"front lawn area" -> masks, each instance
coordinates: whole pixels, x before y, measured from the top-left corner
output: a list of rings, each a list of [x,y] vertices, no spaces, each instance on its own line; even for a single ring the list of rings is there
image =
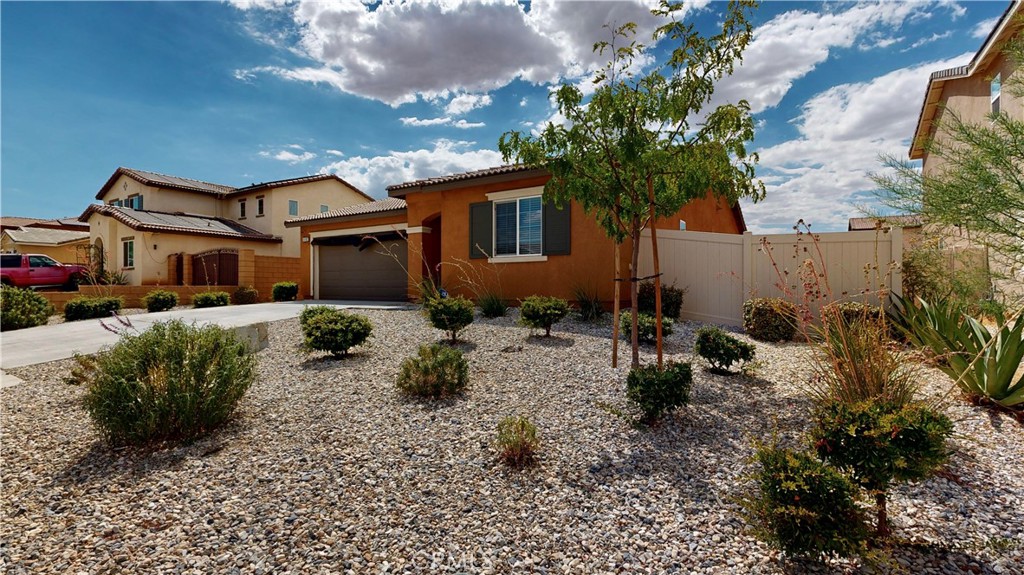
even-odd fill
[[[610,369],[610,317],[597,326],[569,319],[555,325],[551,338],[532,336],[511,317],[475,321],[459,338],[469,364],[469,391],[455,399],[420,401],[398,394],[394,382],[403,359],[444,336],[415,311],[361,311],[374,325],[371,345],[353,348],[347,359],[302,352],[298,320],[279,321],[270,328],[270,347],[260,353],[260,374],[229,426],[195,443],[161,449],[112,449],[101,442],[81,405],[82,388],[62,384],[70,360],[10,371],[27,383],[1,391],[0,564],[8,573],[443,573],[796,573],[859,572],[860,564],[838,560],[827,565],[783,560],[747,530],[734,499],[750,486],[752,443],[777,433],[783,444],[794,442],[809,426],[809,404],[799,387],[809,377],[811,348],[801,343],[755,344],[758,363],[751,375],[717,376],[695,361],[691,403],[649,430],[635,427],[616,413],[625,409],[625,368]],[[932,396],[947,394],[947,412],[956,424],[951,463],[937,478],[893,488],[890,510],[897,545],[892,558],[909,573],[1021,573],[1024,551],[1024,429],[1010,417],[967,405],[948,393],[950,380],[934,369],[923,387]],[[537,426],[541,444],[536,466],[511,471],[499,462],[493,444],[498,423],[508,415],[526,415]],[[691,361],[696,323],[680,322],[666,342],[666,359]],[[628,344],[622,342],[621,362],[628,367]],[[643,361],[653,362],[653,347],[646,347]]]

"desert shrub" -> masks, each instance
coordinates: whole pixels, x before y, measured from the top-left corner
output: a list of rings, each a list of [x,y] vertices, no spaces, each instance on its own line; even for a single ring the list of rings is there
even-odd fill
[[[664,415],[678,407],[688,405],[692,379],[691,364],[685,363],[668,362],[662,372],[654,364],[633,369],[627,375],[627,398],[641,410],[643,422],[650,423],[656,421]]]
[[[533,463],[539,446],[536,427],[525,417],[508,416],[500,422],[497,429],[497,437],[495,442],[499,455],[499,459],[506,464],[513,467],[522,467]]]
[[[422,306],[425,314],[433,304],[442,299],[441,289],[432,279],[428,278],[421,281],[418,287],[419,296],[418,301]]]
[[[79,320],[110,317],[115,312],[120,310],[123,305],[123,300],[119,297],[95,297],[81,296],[71,300],[65,304],[64,311],[64,316],[66,321],[75,321]]]
[[[13,287],[1,287],[0,292],[0,330],[8,331],[32,327],[45,324],[49,316],[53,311],[53,307],[45,297],[32,290]]]
[[[342,357],[348,354],[349,349],[362,344],[368,339],[372,332],[372,324],[365,316],[347,313],[339,309],[323,306],[313,306],[302,311],[307,317],[299,317],[304,337],[304,345],[308,350],[327,351],[338,357]]]
[[[709,363],[713,372],[723,374],[729,373],[729,369],[733,364],[741,361],[748,362],[754,360],[755,346],[742,341],[714,326],[703,326],[696,333],[695,352]]]
[[[653,343],[656,339],[656,320],[654,316],[643,313],[640,313],[637,318],[638,340],[642,343]],[[625,311],[620,316],[620,331],[627,340],[631,340],[632,336],[632,316],[630,311]],[[663,318],[662,333],[663,337],[673,334],[673,320],[667,318]]]
[[[758,486],[757,494],[743,502],[746,519],[754,526],[758,536],[774,547],[792,556],[803,555],[814,558],[824,555],[852,556],[864,550],[868,535],[863,512],[857,505],[858,489],[847,476],[807,454],[770,446],[759,445],[755,458],[759,466],[754,476]]]
[[[833,302],[823,307],[821,311],[821,316],[823,323],[840,320],[849,325],[856,322],[871,321],[881,321],[884,317],[877,306],[873,306],[862,302],[854,301],[846,301],[842,302]]]
[[[788,341],[793,338],[796,330],[798,317],[796,305],[780,298],[754,298],[743,303],[743,326],[746,333],[755,339],[769,342]]]
[[[913,301],[919,298],[929,301],[947,300],[974,313],[980,312],[979,304],[987,301],[991,302],[992,278],[987,266],[978,261],[976,250],[950,250],[941,248],[941,237],[925,237],[904,253],[902,264],[902,284],[904,296]]]
[[[481,309],[481,314],[486,318],[492,318],[503,317],[507,314],[508,307],[504,300],[498,294],[492,293],[486,293],[479,297],[477,303]]]
[[[933,473],[949,458],[946,442],[954,426],[947,416],[919,404],[902,405],[877,400],[850,404],[836,400],[820,406],[815,415],[816,426],[811,430],[811,439],[821,459],[849,473],[854,480],[876,496],[877,528],[880,534],[887,533],[886,493],[892,483],[924,479]]]
[[[288,281],[275,283],[272,287],[272,300],[276,302],[285,301],[293,301],[297,298],[299,287],[296,282],[289,282]]]
[[[405,394],[423,397],[439,398],[461,393],[468,386],[468,364],[460,350],[436,343],[420,346],[417,356],[406,358],[402,363],[397,381],[397,388]]]
[[[203,308],[227,306],[230,304],[230,296],[227,292],[219,291],[217,292],[206,292],[198,293],[193,296],[193,306],[196,308]]]
[[[605,312],[598,294],[596,290],[590,290],[582,286],[578,286],[574,288],[574,296],[578,310],[579,318],[585,321],[595,321],[601,318]]]
[[[569,312],[568,301],[555,297],[532,295],[522,301],[520,307],[521,323],[531,328],[545,329],[545,336],[550,336],[552,325],[562,320]]]
[[[76,377],[87,386],[84,401],[86,409],[102,435],[112,443],[143,443],[148,441],[192,438],[206,434],[230,418],[239,400],[256,378],[256,359],[244,342],[238,340],[232,331],[214,325],[199,327],[176,320],[156,324],[140,334],[125,333],[111,349],[92,358],[80,356]]]
[[[236,289],[231,298],[232,302],[237,305],[245,305],[258,303],[259,297],[259,293],[257,289],[252,286],[241,286]]]
[[[169,310],[178,305],[179,297],[177,293],[165,290],[156,289],[149,292],[142,298],[141,302],[149,312],[157,312]]]
[[[435,300],[427,309],[429,320],[434,327],[445,332],[453,343],[457,341],[459,332],[472,323],[474,319],[474,307],[471,301],[461,296],[457,296]]]
[[[673,284],[669,285],[662,283],[661,287],[662,301],[662,314],[663,318],[678,319],[687,289],[680,289]],[[653,281],[641,282],[638,288],[638,309],[641,314],[655,315],[656,311],[655,287]]]

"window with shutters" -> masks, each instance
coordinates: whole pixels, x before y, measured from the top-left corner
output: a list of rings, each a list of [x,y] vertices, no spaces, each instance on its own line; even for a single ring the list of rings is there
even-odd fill
[[[570,251],[570,212],[568,208],[560,209],[551,202],[544,202],[539,194],[519,194],[518,190],[488,194],[490,201],[470,204],[469,209],[470,228],[469,255],[471,259],[487,258],[504,262],[527,262],[546,261],[548,255],[568,255]]]

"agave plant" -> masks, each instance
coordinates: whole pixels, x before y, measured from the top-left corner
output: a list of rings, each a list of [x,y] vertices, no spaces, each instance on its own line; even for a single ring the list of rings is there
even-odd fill
[[[931,349],[940,359],[938,368],[954,379],[959,387],[968,394],[985,397],[1003,406],[1008,407],[1024,404],[1024,375],[1014,380],[1024,358],[1024,319],[1019,312],[1014,321],[1001,324],[994,336],[981,322],[946,302],[931,304],[919,299],[917,307],[904,300],[896,300],[899,319],[898,323],[915,345]]]

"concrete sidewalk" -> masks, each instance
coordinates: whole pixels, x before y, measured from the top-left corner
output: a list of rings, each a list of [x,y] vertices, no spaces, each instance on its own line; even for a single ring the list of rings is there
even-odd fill
[[[75,353],[90,354],[116,342],[119,336],[104,329],[97,320],[84,320],[0,333],[0,369],[8,369],[58,360],[72,357]],[[159,312],[125,316],[137,330],[143,331],[156,322],[177,319],[202,325],[213,323],[225,327],[236,327],[295,318],[307,305],[329,305],[347,309],[410,309],[415,306],[404,302],[377,302],[321,300],[269,303]],[[117,325],[117,320],[111,319],[104,322]]]

